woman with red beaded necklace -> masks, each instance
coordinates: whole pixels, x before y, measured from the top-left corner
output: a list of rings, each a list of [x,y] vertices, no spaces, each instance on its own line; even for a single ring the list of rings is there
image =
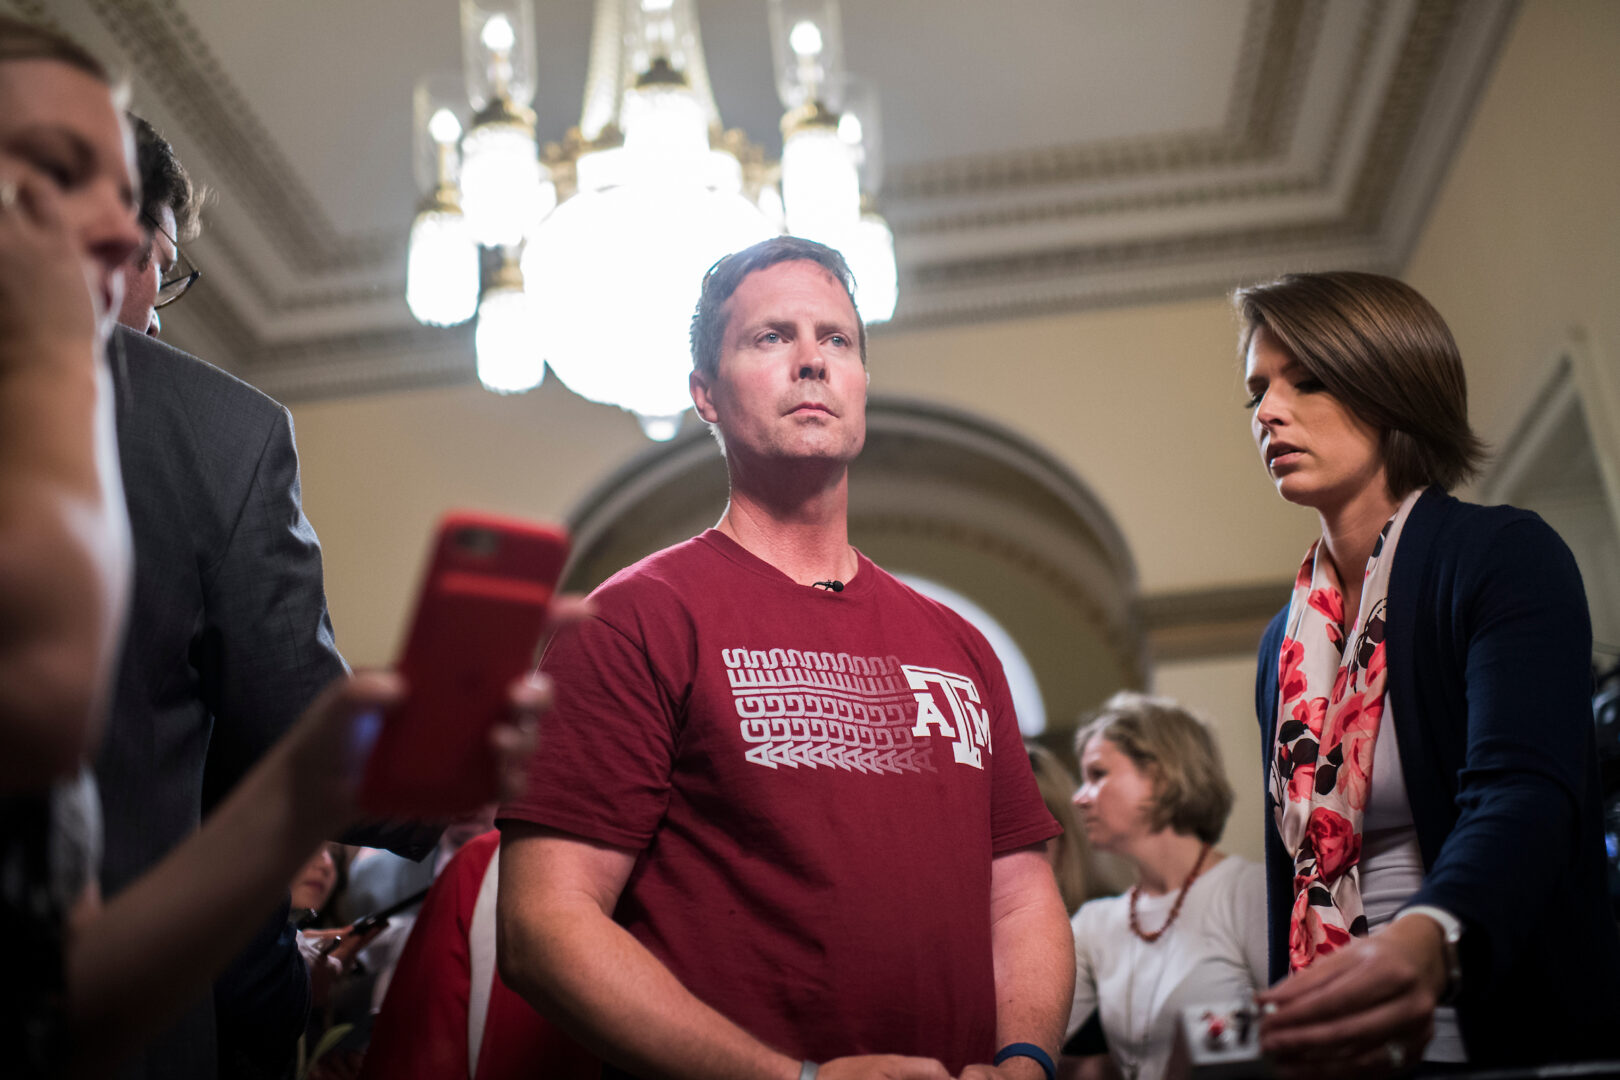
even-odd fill
[[[1127,894],[1088,902],[1074,917],[1077,972],[1071,1036],[1095,1013],[1107,1042],[1108,1058],[1064,1059],[1068,1076],[1098,1077],[1122,1074],[1130,1080],[1154,1080],[1163,1074],[1172,1046],[1177,1011],[1183,1006],[1244,999],[1266,986],[1265,880],[1260,865],[1214,850],[1232,806],[1232,793],[1217,748],[1205,725],[1172,701],[1127,692],[1115,695],[1075,737],[1082,779],[1074,800],[1091,847],[1121,856],[1134,866],[1139,881]]]

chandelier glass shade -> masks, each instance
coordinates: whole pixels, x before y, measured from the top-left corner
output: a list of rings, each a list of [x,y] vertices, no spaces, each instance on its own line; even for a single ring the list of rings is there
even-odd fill
[[[463,215],[453,207],[430,207],[420,212],[413,223],[408,251],[406,300],[412,314],[422,323],[435,326],[450,326],[464,322],[473,316],[478,307],[480,276],[479,250]]]
[[[859,220],[861,195],[856,164],[850,148],[839,136],[835,126],[812,123],[786,136],[781,166],[783,199],[786,212],[786,227],[790,233],[834,246]]]
[[[477,124],[462,140],[461,199],[470,230],[479,244],[490,247],[519,245],[531,229],[552,209],[556,201],[555,188],[542,171],[532,125],[502,118]]]
[[[689,72],[702,63],[698,39],[698,28],[694,0],[608,0],[622,4],[622,15],[625,37],[624,68],[631,76],[643,76],[650,71]]]
[[[850,93],[855,110],[841,116],[834,108],[846,89],[835,0],[770,0],[779,93],[786,106],[783,159],[773,164],[738,131],[722,133],[704,65],[693,0],[599,0],[584,118],[562,146],[537,147],[531,100],[534,68],[531,0],[461,0],[466,100],[473,108],[464,134],[442,139],[434,190],[412,227],[406,298],[417,319],[437,326],[468,317],[477,291],[476,244],[500,250],[502,268],[477,300],[476,352],[479,377],[492,391],[518,393],[541,383],[547,365],[575,394],[634,412],[649,438],[672,438],[690,402],[690,323],[704,273],[721,257],[787,231],[843,250],[857,281],[857,305],[868,324],[891,317],[897,295],[893,237],[862,191],[876,151],[861,135],[876,128],[870,94]],[[418,103],[418,133],[432,120]]]
[[[535,88],[535,53],[532,0],[461,0],[460,6],[463,67],[466,95],[474,111],[483,111],[493,103],[504,100],[526,106],[532,102]]]
[[[503,394],[523,393],[539,386],[544,378],[546,366],[534,348],[538,327],[534,304],[516,267],[507,263],[485,289],[478,305],[478,322],[475,334],[475,348],[478,377],[488,390]]]
[[[467,224],[459,202],[459,141],[463,126],[457,115],[460,80],[454,80],[454,91],[443,79],[422,81],[416,92],[416,163],[419,182],[432,192],[413,221],[407,256],[406,302],[413,315],[425,325],[452,326],[472,318],[478,305],[480,282],[479,246]]]
[[[898,299],[898,282],[892,233],[886,221],[878,214],[870,212],[860,217],[847,236],[832,244],[845,256],[856,282],[855,296],[857,307],[865,321],[870,324],[884,322],[892,318]]]
[[[644,417],[672,417],[689,408],[689,334],[698,288],[708,267],[725,255],[775,235],[764,215],[739,193],[718,191],[692,183],[657,183],[645,181],[577,195],[559,207],[536,231],[523,256],[524,277],[535,299],[541,332],[538,348],[559,378],[574,392],[592,401],[618,405]]]
[[[778,94],[784,108],[790,110],[819,101],[835,109],[842,105],[836,96],[842,84],[843,60],[840,19],[836,0],[770,0],[768,9]]]

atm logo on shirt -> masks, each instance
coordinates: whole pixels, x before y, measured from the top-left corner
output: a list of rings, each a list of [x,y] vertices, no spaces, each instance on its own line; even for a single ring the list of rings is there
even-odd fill
[[[921,737],[936,734],[956,740],[952,746],[954,761],[983,770],[983,754],[992,751],[988,711],[982,707],[978,690],[972,679],[966,676],[929,667],[902,665],[902,671],[912,689],[918,708],[917,719],[911,730],[912,736]],[[943,700],[950,717],[938,706]]]
[[[769,769],[829,768],[872,775],[912,775],[938,772],[933,760],[941,738],[951,739],[955,761],[983,770],[983,755],[991,750],[988,713],[972,678],[935,668],[903,664],[898,658],[792,649],[722,648],[720,652],[734,704],[745,759]]]

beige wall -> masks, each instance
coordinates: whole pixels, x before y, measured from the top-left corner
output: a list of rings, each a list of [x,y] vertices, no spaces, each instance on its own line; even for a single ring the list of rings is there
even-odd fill
[[[1283,503],[1271,489],[1251,440],[1235,351],[1235,320],[1224,298],[893,335],[873,342],[873,389],[933,400],[980,413],[1036,440],[1090,485],[1118,521],[1137,560],[1142,590],[1156,592],[1286,578],[1312,535],[1312,517]]]
[[[1154,592],[1286,578],[1314,533],[1314,520],[1273,495],[1250,444],[1233,353],[1234,322],[1223,299],[1188,302],[875,337],[872,344],[873,390],[954,405],[1011,426],[1046,448],[1092,486],[1119,522],[1137,558],[1143,591]],[[1469,368],[1475,421],[1488,439],[1502,439],[1532,394],[1547,360],[1570,326],[1581,325],[1602,364],[1620,363],[1620,135],[1611,114],[1620,97],[1620,3],[1535,0],[1525,5],[1411,262],[1407,277],[1434,300],[1455,330]],[[326,545],[329,594],[341,644],[356,663],[383,663],[392,655],[430,522],[445,507],[470,506],[560,518],[599,480],[646,445],[629,416],[584,403],[553,382],[525,398],[501,399],[469,387],[302,404],[295,409],[310,514]],[[1258,858],[1260,833],[1249,658],[1161,666],[1156,685],[1214,718],[1240,794],[1227,844]]]
[[[1182,701],[1209,722],[1217,738],[1227,772],[1234,789],[1234,804],[1220,847],[1258,862],[1263,861],[1263,830],[1264,796],[1260,762],[1260,737],[1254,707],[1255,664],[1251,654],[1237,657],[1161,665],[1155,674],[1153,692]]]
[[[1612,375],[1620,364],[1620,121],[1620,5],[1607,0],[1531,0],[1522,10],[1404,276],[1434,302],[1453,328],[1469,372],[1472,420],[1486,439],[1499,442],[1515,425],[1537,389],[1558,346],[1575,326],[1585,330],[1592,354]]]
[[[305,509],[322,540],[329,603],[341,648],[353,664],[386,665],[395,654],[435,519],[448,508],[469,508],[559,520],[605,475],[644,446],[645,440],[632,417],[585,403],[551,380],[529,396],[499,397],[474,386],[303,403],[293,410],[301,462]]]

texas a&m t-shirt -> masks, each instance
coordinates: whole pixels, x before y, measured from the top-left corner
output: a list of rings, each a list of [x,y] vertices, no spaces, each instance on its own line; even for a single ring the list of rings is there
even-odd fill
[[[541,664],[556,682],[557,706],[543,718],[527,791],[501,813],[640,853],[614,914],[694,994],[774,1049],[818,1062],[854,1053],[897,1053],[939,1057],[951,1071],[989,1060],[997,1045],[989,911],[992,856],[1048,839],[1059,831],[1037,792],[1001,668],[983,637],[956,614],[911,590],[865,558],[841,593],[799,585],[719,532],[712,530],[625,569],[595,591],[596,617],[556,637]]]

